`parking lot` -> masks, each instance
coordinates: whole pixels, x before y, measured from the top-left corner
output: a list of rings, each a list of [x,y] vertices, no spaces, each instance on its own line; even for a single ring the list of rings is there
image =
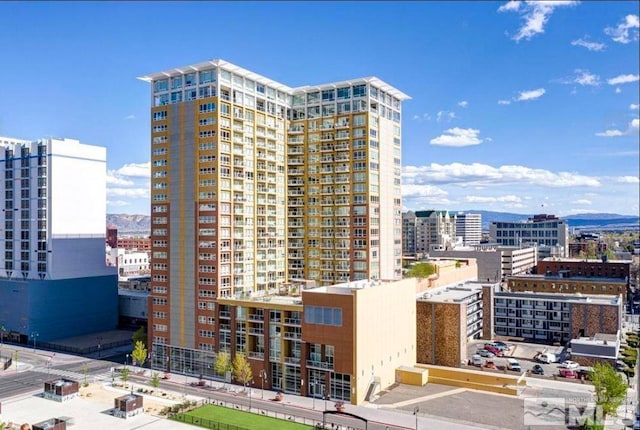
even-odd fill
[[[561,362],[567,359],[568,354],[562,346],[553,346],[541,344],[514,342],[506,342],[510,347],[502,357],[488,358],[483,358],[483,361],[493,361],[497,368],[501,370],[506,368],[508,358],[513,358],[518,360],[523,371],[530,371],[535,364],[539,364],[544,370],[544,377],[550,377],[555,374],[558,375],[560,367],[559,366]],[[534,361],[534,356],[538,353],[544,352],[555,354],[558,359],[557,363],[544,364]],[[468,357],[471,358],[478,350],[483,349],[485,344],[491,342],[484,340],[476,340],[468,344]],[[507,371],[511,374],[516,372]]]

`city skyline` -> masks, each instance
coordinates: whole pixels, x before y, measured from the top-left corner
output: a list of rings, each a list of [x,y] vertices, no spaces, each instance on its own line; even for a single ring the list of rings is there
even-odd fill
[[[0,108],[0,135],[33,140],[47,136],[69,137],[108,148],[108,213],[149,213],[149,99],[147,86],[134,78],[153,71],[221,57],[292,87],[374,75],[413,97],[403,104],[403,202],[405,210],[435,209],[462,210],[472,208],[521,213],[547,212],[562,215],[593,212],[638,214],[638,17],[634,3],[574,2],[504,2],[426,3],[202,3],[47,4],[1,3],[0,16],[5,17],[0,35],[8,66],[0,71],[0,92],[5,103]],[[238,17],[238,21],[217,19],[215,34],[204,32],[208,17]],[[24,67],[22,58],[31,58],[35,67]],[[289,50],[280,48],[286,39],[292,40]],[[313,17],[317,25],[312,26],[304,17]],[[306,42],[319,48],[306,50]]]

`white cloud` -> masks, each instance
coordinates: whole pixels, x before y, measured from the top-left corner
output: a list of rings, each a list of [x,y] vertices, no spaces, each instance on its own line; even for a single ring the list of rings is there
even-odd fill
[[[132,120],[136,119],[136,116],[132,114],[129,115],[123,118],[125,120]]]
[[[128,206],[129,204],[128,202],[121,200],[114,200],[116,201],[107,200],[107,205],[113,207],[119,207]]]
[[[603,131],[605,132],[600,132],[596,133],[596,136],[605,137],[616,137],[629,135],[633,134],[637,134],[637,130],[640,125],[640,121],[638,118],[634,118],[628,125],[627,130],[623,131],[618,129],[610,129]]]
[[[603,43],[593,42],[591,42],[585,39],[579,38],[580,39],[573,40],[570,45],[583,47],[591,51],[602,51],[607,46]]]
[[[640,107],[640,105],[638,104],[630,104],[629,109],[634,110],[638,110]]]
[[[622,91],[619,87],[615,89],[615,93],[618,94],[622,92]]]
[[[585,86],[596,86],[600,85],[600,76],[591,73],[587,70],[576,69],[575,71],[576,75],[574,79],[575,83]]]
[[[134,182],[130,180],[121,177],[116,173],[117,172],[112,170],[108,170],[107,174],[106,179],[107,184],[111,185],[126,186],[130,186],[134,185]]]
[[[123,197],[134,198],[149,198],[149,188],[107,188],[107,196]]]
[[[412,119],[415,121],[420,122],[429,121],[431,120],[431,116],[427,113],[425,113],[421,115],[414,115]]]
[[[628,15],[615,27],[608,27],[604,29],[605,34],[611,36],[613,41],[624,44],[638,40],[638,30],[640,27],[640,21],[638,15]]]
[[[131,163],[123,165],[123,166],[115,171],[115,174],[123,176],[131,177],[150,178],[150,162],[145,163]]]
[[[600,187],[601,183],[598,177],[582,175],[574,172],[553,172],[543,169],[538,169],[517,165],[505,165],[497,167],[479,163],[468,164],[456,163],[445,165],[432,163],[425,166],[405,166],[403,170],[403,179],[405,184],[428,184],[432,185],[453,184],[461,186],[513,185],[515,184],[534,185],[549,188],[582,187]]]
[[[446,130],[442,135],[430,140],[431,145],[450,146],[461,147],[481,144],[484,140],[479,138],[480,130],[474,129],[464,129],[457,127]]]
[[[447,120],[445,121],[450,122],[451,120],[456,118],[456,116],[455,112],[449,111],[439,111],[436,116],[437,122],[441,122]]]
[[[544,92],[546,92],[544,88],[540,88],[538,89],[526,91],[521,91],[515,101],[521,101],[534,100],[540,97],[546,93]]]
[[[622,176],[614,178],[615,181],[619,183],[625,183],[636,184],[640,183],[640,178],[636,176]]]
[[[625,134],[621,131],[616,129],[612,129],[608,130],[603,131],[605,132],[600,132],[596,133],[596,136],[605,137],[615,137],[622,136]]]
[[[513,195],[506,195],[504,196],[493,197],[487,196],[466,196],[464,201],[471,203],[496,203],[500,202],[511,203],[519,203],[523,201],[520,197]]]
[[[608,79],[607,82],[610,85],[616,85],[628,83],[636,82],[640,80],[640,75],[636,75],[629,74],[625,75],[620,75],[616,77]]]
[[[555,8],[567,6],[572,6],[578,3],[577,1],[535,1],[531,0],[524,2],[515,2],[511,1],[497,8],[499,12],[520,12],[524,22],[516,35],[511,38],[517,42],[523,39],[529,40],[534,36],[544,32],[544,27],[547,23]]]
[[[587,199],[579,199],[571,202],[572,204],[585,205],[591,205],[592,203],[593,202]]]
[[[458,101],[457,105],[463,108],[467,108],[469,104],[468,101],[464,100],[463,100],[459,102]]]
[[[510,105],[511,103],[511,101],[509,100],[500,100],[499,99],[498,104],[503,105]]]
[[[512,11],[518,11],[521,3],[519,0],[510,0],[505,4],[499,7],[498,10],[499,12]]]

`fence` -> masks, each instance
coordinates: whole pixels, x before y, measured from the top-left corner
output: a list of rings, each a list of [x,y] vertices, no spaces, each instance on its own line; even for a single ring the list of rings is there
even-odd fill
[[[216,421],[204,418],[196,417],[189,415],[179,414],[172,417],[174,420],[186,423],[200,426],[208,429],[223,430],[252,430],[250,429],[230,424],[223,423]]]

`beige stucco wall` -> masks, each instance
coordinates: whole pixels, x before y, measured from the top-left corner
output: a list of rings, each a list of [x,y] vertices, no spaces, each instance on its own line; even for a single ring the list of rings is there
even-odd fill
[[[416,362],[416,279],[411,278],[356,290],[355,297],[355,323],[354,327],[356,343],[354,350],[355,375],[351,385],[355,390],[352,396],[352,402],[359,404],[364,401],[370,382],[376,377],[380,379],[380,390],[395,383],[396,369],[401,366],[413,366]]]

